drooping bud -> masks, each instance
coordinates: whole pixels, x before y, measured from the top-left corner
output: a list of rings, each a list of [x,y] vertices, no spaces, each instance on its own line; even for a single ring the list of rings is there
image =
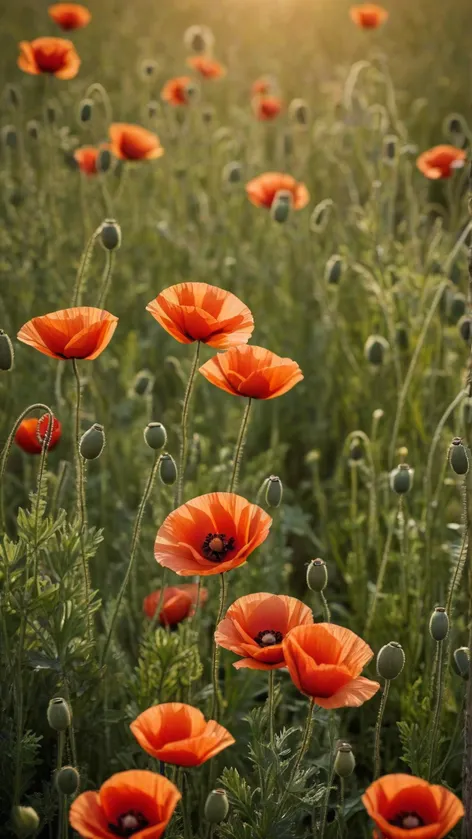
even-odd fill
[[[293,123],[304,126],[308,125],[309,115],[309,109],[305,99],[297,98],[290,102],[288,110],[288,114],[289,118]]]
[[[8,371],[12,370],[14,363],[14,352],[12,343],[8,335],[0,328],[0,371]]]
[[[12,84],[8,84],[5,89],[5,98],[8,103],[12,108],[16,110],[21,104],[21,95],[20,91],[18,87]]]
[[[50,700],[47,711],[47,717],[50,727],[57,731],[65,731],[70,725],[72,716],[70,707],[66,701],[66,700],[61,697],[57,697]]]
[[[192,25],[184,32],[184,45],[195,53],[201,53],[210,52],[214,42],[214,37],[212,31],[207,26],[199,25]]]
[[[222,175],[224,183],[230,183],[232,184],[241,182],[242,176],[242,164],[238,161],[231,161],[224,166]]]
[[[98,172],[103,174],[107,172],[110,168],[112,163],[112,155],[109,149],[105,148],[101,148],[98,153],[97,159],[96,166]]]
[[[472,317],[466,316],[459,321],[458,326],[460,335],[465,342],[470,345],[472,338]]]
[[[463,117],[461,114],[450,114],[445,118],[444,125],[444,130],[446,134],[451,136],[455,139],[460,138],[467,134],[467,126]]]
[[[121,243],[121,229],[118,223],[113,219],[106,219],[102,224],[100,232],[100,239],[103,246],[106,250],[114,250],[120,247]]]
[[[17,132],[16,128],[12,125],[6,125],[2,130],[2,140],[4,145],[9,148],[14,149],[17,147]]]
[[[392,470],[390,477],[391,489],[399,495],[402,495],[408,493],[412,485],[413,472],[408,464],[404,463],[400,463],[396,469]]]
[[[356,763],[354,755],[350,744],[344,742],[339,744],[336,755],[334,765],[334,770],[337,775],[342,778],[348,778],[354,771]]]
[[[166,445],[167,439],[167,433],[165,428],[160,422],[150,422],[144,430],[144,438],[147,445],[154,450],[160,450]]]
[[[140,68],[140,72],[143,78],[152,78],[155,74],[158,66],[156,61],[152,59],[148,59],[141,62]]]
[[[320,558],[316,558],[310,562],[307,569],[306,578],[307,587],[312,591],[320,593],[326,588],[328,581],[328,573],[326,564],[324,560]]]
[[[364,459],[364,451],[360,439],[356,436],[352,441],[350,445],[349,452],[349,458],[351,461],[358,462]]]
[[[229,801],[225,790],[221,789],[215,789],[210,792],[205,803],[204,814],[207,821],[212,824],[219,824],[227,817],[229,810]]]
[[[175,461],[169,453],[165,453],[160,457],[159,468],[159,475],[163,484],[171,486],[176,482],[178,473]]]
[[[78,790],[80,783],[80,777],[76,768],[72,766],[65,766],[57,771],[54,780],[57,791],[65,795],[74,795]]]
[[[409,334],[407,326],[403,323],[396,324],[395,335],[395,340],[397,345],[399,349],[403,351],[407,351],[409,347]]]
[[[26,128],[28,136],[33,140],[37,140],[40,134],[40,123],[36,120],[30,120],[27,124]]]
[[[274,508],[278,508],[281,503],[283,495],[283,484],[278,476],[271,475],[267,480],[265,498],[267,506]]]
[[[402,646],[396,642],[392,642],[382,647],[377,656],[376,666],[378,675],[388,681],[393,680],[399,676],[403,669],[405,662],[405,655]]]
[[[83,434],[80,440],[79,447],[81,456],[87,460],[96,460],[102,453],[106,443],[105,435],[103,426],[99,424],[94,424]]]
[[[16,806],[11,809],[11,824],[15,833],[19,839],[23,839],[36,833],[38,829],[40,821],[38,813],[32,807]]]
[[[461,438],[457,437],[453,439],[453,440],[449,450],[449,458],[452,470],[458,475],[466,475],[469,470],[469,454],[467,449],[463,444]]]
[[[133,383],[133,392],[139,396],[148,396],[152,390],[154,385],[155,379],[154,375],[148,369],[143,369],[137,373]]]
[[[397,155],[398,138],[394,135],[389,135],[384,138],[383,149],[383,157],[385,162],[392,163],[395,159]]]
[[[364,354],[367,361],[374,366],[380,366],[384,363],[386,355],[390,348],[387,340],[383,336],[377,335],[372,335],[367,340],[364,347]]]
[[[89,122],[92,119],[94,104],[93,100],[90,98],[84,98],[79,105],[79,121],[83,123]]]
[[[445,640],[449,631],[449,619],[446,610],[442,607],[436,607],[430,618],[429,628],[432,639],[438,642]]]
[[[325,271],[325,279],[327,283],[333,285],[337,285],[341,279],[343,267],[343,261],[340,255],[334,253],[329,259],[326,264]]]
[[[279,223],[285,223],[287,220],[290,214],[292,199],[291,193],[287,190],[279,190],[275,196],[271,206],[271,215],[274,220]]]
[[[468,647],[460,647],[453,652],[453,665],[456,672],[459,676],[465,680],[469,680],[470,664],[470,655]]]
[[[332,199],[328,198],[318,203],[313,210],[310,219],[310,230],[315,233],[320,233],[324,231],[329,221],[334,207],[334,203]]]

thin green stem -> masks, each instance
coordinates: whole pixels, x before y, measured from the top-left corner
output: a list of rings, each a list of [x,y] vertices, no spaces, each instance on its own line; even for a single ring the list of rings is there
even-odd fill
[[[175,507],[179,507],[182,502],[183,492],[184,476],[187,456],[188,442],[188,421],[190,405],[195,382],[195,379],[198,368],[200,352],[200,342],[197,340],[195,353],[190,373],[184,398],[181,421],[181,438],[179,458],[179,470],[177,483],[174,502]]]
[[[33,586],[33,591],[37,592],[38,574],[38,561],[39,557],[38,546],[38,539],[39,521],[41,505],[42,486],[49,445],[52,435],[54,418],[51,410],[49,408],[48,413],[49,418],[47,430],[43,439],[38,472],[34,520],[34,543],[33,547],[34,555]]]
[[[86,245],[81,258],[76,278],[72,300],[72,307],[80,306],[83,289],[84,284],[86,280],[93,252],[95,244],[101,230],[101,224],[92,234]]]
[[[382,723],[389,692],[390,684],[390,680],[385,680],[385,682],[375,728],[374,755],[374,770],[373,779],[375,780],[379,777],[380,773],[381,760],[380,755],[380,744]]]
[[[84,532],[86,521],[85,483],[84,466],[84,462],[80,452],[80,424],[82,397],[82,386],[76,358],[72,359],[72,361],[76,385],[75,424],[75,452],[77,509],[78,529],[84,586],[84,591],[87,613],[87,633],[90,640],[92,636],[92,625],[91,616],[89,612],[90,594],[91,589],[89,571],[84,542]]]
[[[463,513],[462,517],[463,531],[463,535],[458,558],[450,585],[446,605],[446,612],[450,620],[452,617],[454,596],[461,578],[467,551],[468,543],[468,529],[467,525],[468,517],[468,484],[466,475],[464,480],[462,492],[463,500]]]
[[[320,597],[322,604],[323,618],[326,623],[331,623],[331,616],[329,606],[326,598],[322,590],[320,593]]]
[[[274,729],[274,684],[275,674],[274,670],[269,670],[268,681],[268,705],[269,727],[269,732],[270,744],[272,748],[274,745],[274,736],[275,738]]]
[[[110,250],[106,250],[106,262],[102,278],[102,282],[97,305],[98,308],[104,308],[105,303],[109,290],[111,282],[115,258],[115,251]]]
[[[435,760],[437,743],[440,726],[444,688],[443,670],[444,664],[443,647],[445,642],[437,642],[437,658],[436,699],[432,726],[431,730],[430,753],[427,780],[431,781],[435,764]]]
[[[327,784],[322,806],[320,818],[319,839],[323,839],[326,827],[328,809],[329,805],[329,800],[334,777],[334,766],[336,751],[334,747],[333,727],[334,721],[334,716],[333,712],[330,712],[329,717],[329,736],[330,758],[328,772]]]
[[[72,719],[68,729],[68,734],[70,745],[72,764],[77,767],[78,764],[78,760],[76,742],[75,737],[74,720],[72,715]],[[72,707],[71,701],[70,690],[68,680],[66,676],[64,676],[63,683],[64,698],[70,707]]]
[[[310,698],[309,706],[302,737],[295,761],[287,783],[282,794],[279,805],[276,812],[276,818],[280,815],[285,802],[297,773],[298,769],[308,747],[312,735],[313,723],[313,717],[314,699]]]
[[[389,525],[384,550],[377,578],[376,585],[371,606],[369,610],[364,630],[364,635],[368,634],[375,616],[378,598],[381,593],[384,579],[389,558],[391,545],[398,513],[392,516]]]
[[[252,399],[249,397],[243,416],[240,427],[238,438],[236,445],[233,462],[233,466],[231,478],[228,489],[228,492],[233,492],[236,490],[238,481],[240,468],[247,432],[250,414]]]
[[[339,778],[339,798],[338,821],[338,833],[339,839],[343,839],[345,831],[344,809],[345,795],[345,782],[344,778]]]
[[[218,675],[219,665],[220,649],[214,640],[212,655],[212,672],[213,692],[211,718],[217,720],[219,715],[221,700]],[[226,574],[221,572],[220,577],[220,593],[219,608],[215,626],[215,630],[222,619],[227,595]]]

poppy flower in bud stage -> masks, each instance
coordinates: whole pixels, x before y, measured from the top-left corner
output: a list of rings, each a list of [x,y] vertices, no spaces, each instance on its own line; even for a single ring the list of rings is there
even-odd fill
[[[231,734],[214,720],[206,721],[200,710],[182,703],[173,702],[153,706],[138,716],[130,725],[131,730],[142,748],[149,754],[166,763],[187,767],[199,766],[236,742]]]
[[[362,669],[373,658],[373,651],[364,641],[351,631],[331,623],[295,627],[283,640],[283,650],[287,666],[293,682],[302,693],[312,698],[317,705],[329,709],[344,707],[358,707],[373,696],[380,688],[380,684],[360,676]]]
[[[43,443],[48,433],[50,417],[47,413],[40,418],[28,418],[23,420],[19,426],[15,435],[15,443],[26,452],[32,454],[41,454]],[[48,450],[54,449],[60,441],[62,430],[61,424],[54,416],[52,427],[52,432],[48,446]]]
[[[17,336],[18,340],[33,347],[40,352],[48,356],[59,359],[83,359],[92,360],[99,356],[108,345],[117,326],[118,318],[104,310],[92,307],[81,306],[58,311],[42,316],[33,318],[22,327]]]
[[[91,21],[91,13],[85,6],[73,3],[58,3],[48,7],[48,13],[52,20],[64,30],[68,31],[84,27]]]
[[[215,632],[215,644],[230,650],[243,658],[233,664],[236,669],[243,668],[262,670],[278,669],[286,666],[282,644],[284,637],[296,626],[314,623],[311,609],[297,599],[289,596],[258,593],[241,597],[230,606],[225,617],[218,625]]]
[[[73,829],[84,839],[116,839],[116,837],[134,837],[138,839],[160,839],[166,828],[181,797],[180,792],[174,784],[162,775],[145,770],[129,770],[112,775],[101,787],[98,792],[88,791],[81,794],[70,804],[69,821]]]
[[[379,829],[379,833],[375,832],[375,836],[385,839],[408,839],[413,836],[417,839],[443,839],[464,815],[464,808],[460,800],[450,791],[439,785],[433,785],[422,779],[411,775],[401,773],[382,776],[369,786],[362,797],[362,801],[368,813]]]
[[[419,170],[428,178],[434,180],[452,177],[455,170],[463,168],[465,165],[467,155],[465,151],[450,145],[439,145],[424,152],[418,157],[416,163]]]
[[[111,143],[110,149],[116,158],[126,161],[133,161],[152,160],[160,157],[164,154],[164,150],[157,135],[141,126],[127,123],[112,123],[109,127],[109,132]]]
[[[189,104],[190,99],[189,98],[188,91],[189,85],[192,85],[192,80],[190,76],[182,76],[173,78],[167,81],[161,92],[161,98],[165,101],[174,106],[180,106]]]
[[[167,517],[157,533],[154,548],[154,556],[158,563],[183,576],[207,576],[222,573],[245,563],[251,553],[267,538],[272,521],[271,517],[260,507],[233,493],[216,492],[197,497],[179,507]]]
[[[282,395],[288,391],[304,378],[299,366],[296,362],[288,358],[282,358],[266,349],[251,345],[232,348],[224,353],[219,353],[199,368],[199,372],[211,383],[217,387],[233,395],[266,400],[275,398]]]
[[[281,113],[283,106],[282,100],[279,97],[271,95],[261,95],[253,98],[252,105],[254,113],[257,119],[261,121],[269,121],[274,119]]]
[[[350,16],[353,21],[358,27],[366,29],[373,29],[377,28],[386,22],[389,16],[387,10],[380,5],[369,3],[365,3],[351,7],[350,12]]]
[[[191,617],[194,613],[198,597],[200,605],[206,601],[208,597],[208,590],[201,587],[198,594],[198,584],[181,584],[183,585],[165,587],[164,591],[159,619],[160,624],[164,626],[174,626],[186,618]],[[160,589],[153,592],[144,598],[143,605],[144,611],[148,618],[153,619],[161,599],[161,591]]]
[[[195,55],[197,56],[192,56],[187,59],[187,64],[204,78],[207,79],[215,79],[223,77],[226,73],[226,68],[219,62],[207,56],[201,55]]]
[[[303,209],[309,202],[310,196],[305,184],[296,181],[292,176],[276,172],[267,172],[249,181],[246,185],[246,192],[250,201],[256,206],[270,209],[278,193],[282,191],[290,192],[292,198],[292,205],[293,209],[298,210]]]
[[[150,302],[146,308],[167,332],[178,341],[185,344],[200,341],[216,348],[224,349],[245,343],[250,339],[254,328],[254,321],[250,310],[232,293],[203,282],[188,282],[173,286],[160,293],[156,299]]]
[[[97,163],[101,149],[106,148],[106,146],[101,146],[100,148],[92,146],[85,146],[74,150],[74,158],[81,172],[86,175],[91,176],[98,174]]]
[[[20,55],[17,62],[20,69],[27,73],[35,75],[44,74],[49,74],[64,80],[72,79],[77,75],[81,61],[72,42],[63,38],[51,37],[40,37],[30,42],[21,41],[19,45]]]

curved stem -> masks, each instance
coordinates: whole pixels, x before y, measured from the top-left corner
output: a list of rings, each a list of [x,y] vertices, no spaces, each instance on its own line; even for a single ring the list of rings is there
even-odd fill
[[[249,398],[243,416],[240,427],[238,438],[236,445],[233,462],[233,468],[231,478],[228,489],[228,492],[234,492],[237,487],[239,473],[245,441],[247,433],[249,419],[252,400],[253,399]]]
[[[275,673],[273,669],[269,670],[268,681],[268,704],[269,726],[269,730],[270,744],[273,748],[274,744],[274,689]]]
[[[441,716],[444,687],[443,670],[444,666],[443,647],[443,642],[437,642],[438,659],[437,662],[437,686],[435,707],[431,732],[430,753],[427,780],[431,781],[435,760],[436,750]]]
[[[220,695],[218,675],[220,650],[218,646],[214,640],[213,644],[212,661],[212,671],[213,693],[211,719],[218,720],[220,705]],[[216,621],[215,630],[222,619],[225,605],[227,591],[225,573],[220,573],[220,594],[219,609]]]
[[[115,252],[107,249],[106,254],[106,262],[103,274],[101,287],[97,305],[98,308],[104,308],[105,302],[109,291],[115,259]]]
[[[101,83],[95,82],[90,85],[86,91],[85,98],[91,98],[94,93],[98,93],[104,107],[105,119],[108,126],[112,121],[112,109],[110,99],[105,88]]]
[[[184,475],[187,455],[188,443],[188,419],[191,399],[195,382],[195,378],[198,367],[200,351],[200,343],[198,340],[196,347],[194,358],[188,381],[184,399],[181,422],[181,440],[179,458],[179,470],[174,502],[175,507],[179,507],[182,502]]]
[[[320,597],[322,604],[324,622],[329,623],[331,622],[331,616],[329,606],[326,598],[323,591],[321,591],[320,593]]]
[[[384,688],[378,714],[376,724],[375,731],[374,754],[374,770],[373,779],[376,780],[380,774],[380,746],[381,728],[389,691],[390,685],[390,680],[385,680]]]
[[[459,583],[462,573],[466,556],[468,543],[468,529],[467,525],[468,515],[468,495],[467,476],[463,485],[463,527],[464,531],[458,558],[454,571],[449,590],[446,605],[446,613],[451,621],[454,594]]]
[[[101,224],[92,234],[88,241],[84,250],[79,264],[71,306],[74,307],[81,305],[81,299],[84,285],[87,275],[95,243],[100,233]]]

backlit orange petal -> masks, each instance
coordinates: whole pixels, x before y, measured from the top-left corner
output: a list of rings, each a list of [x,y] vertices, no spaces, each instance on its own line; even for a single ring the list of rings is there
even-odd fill
[[[403,812],[417,812],[425,823],[422,827],[408,831],[408,837],[423,839],[443,839],[464,814],[463,805],[455,795],[443,787],[436,785],[431,785],[425,780],[409,775],[400,773],[383,776],[370,785],[362,797],[362,801],[368,813],[379,827],[386,839],[403,839],[407,831],[388,822]]]
[[[17,63],[20,68],[25,72],[32,74],[39,74],[40,72],[35,60],[34,53],[31,43],[26,41],[21,41],[19,44],[20,54]]]
[[[91,14],[87,8],[81,5],[73,3],[58,3],[48,7],[48,14],[63,30],[67,31],[72,30],[86,26],[91,21]]]
[[[315,703],[325,708],[329,709],[345,707],[358,707],[373,697],[380,688],[380,684],[362,677],[359,677],[347,683],[339,689],[330,697],[315,697]]]
[[[156,159],[160,157],[164,154],[164,150],[157,135],[141,126],[127,123],[114,123],[109,126],[109,133],[111,141],[111,148],[112,152],[117,158],[128,161],[135,161]]]
[[[370,646],[352,631],[344,627],[329,623],[324,625],[325,629],[341,644],[342,652],[339,662],[348,666],[353,676],[358,676],[365,666],[373,657],[374,653]]]
[[[72,827],[78,834],[86,839],[116,839],[116,834],[112,833],[108,828],[108,821],[100,805],[100,795],[96,792],[89,791],[81,794],[71,803],[69,813],[69,820]]]

